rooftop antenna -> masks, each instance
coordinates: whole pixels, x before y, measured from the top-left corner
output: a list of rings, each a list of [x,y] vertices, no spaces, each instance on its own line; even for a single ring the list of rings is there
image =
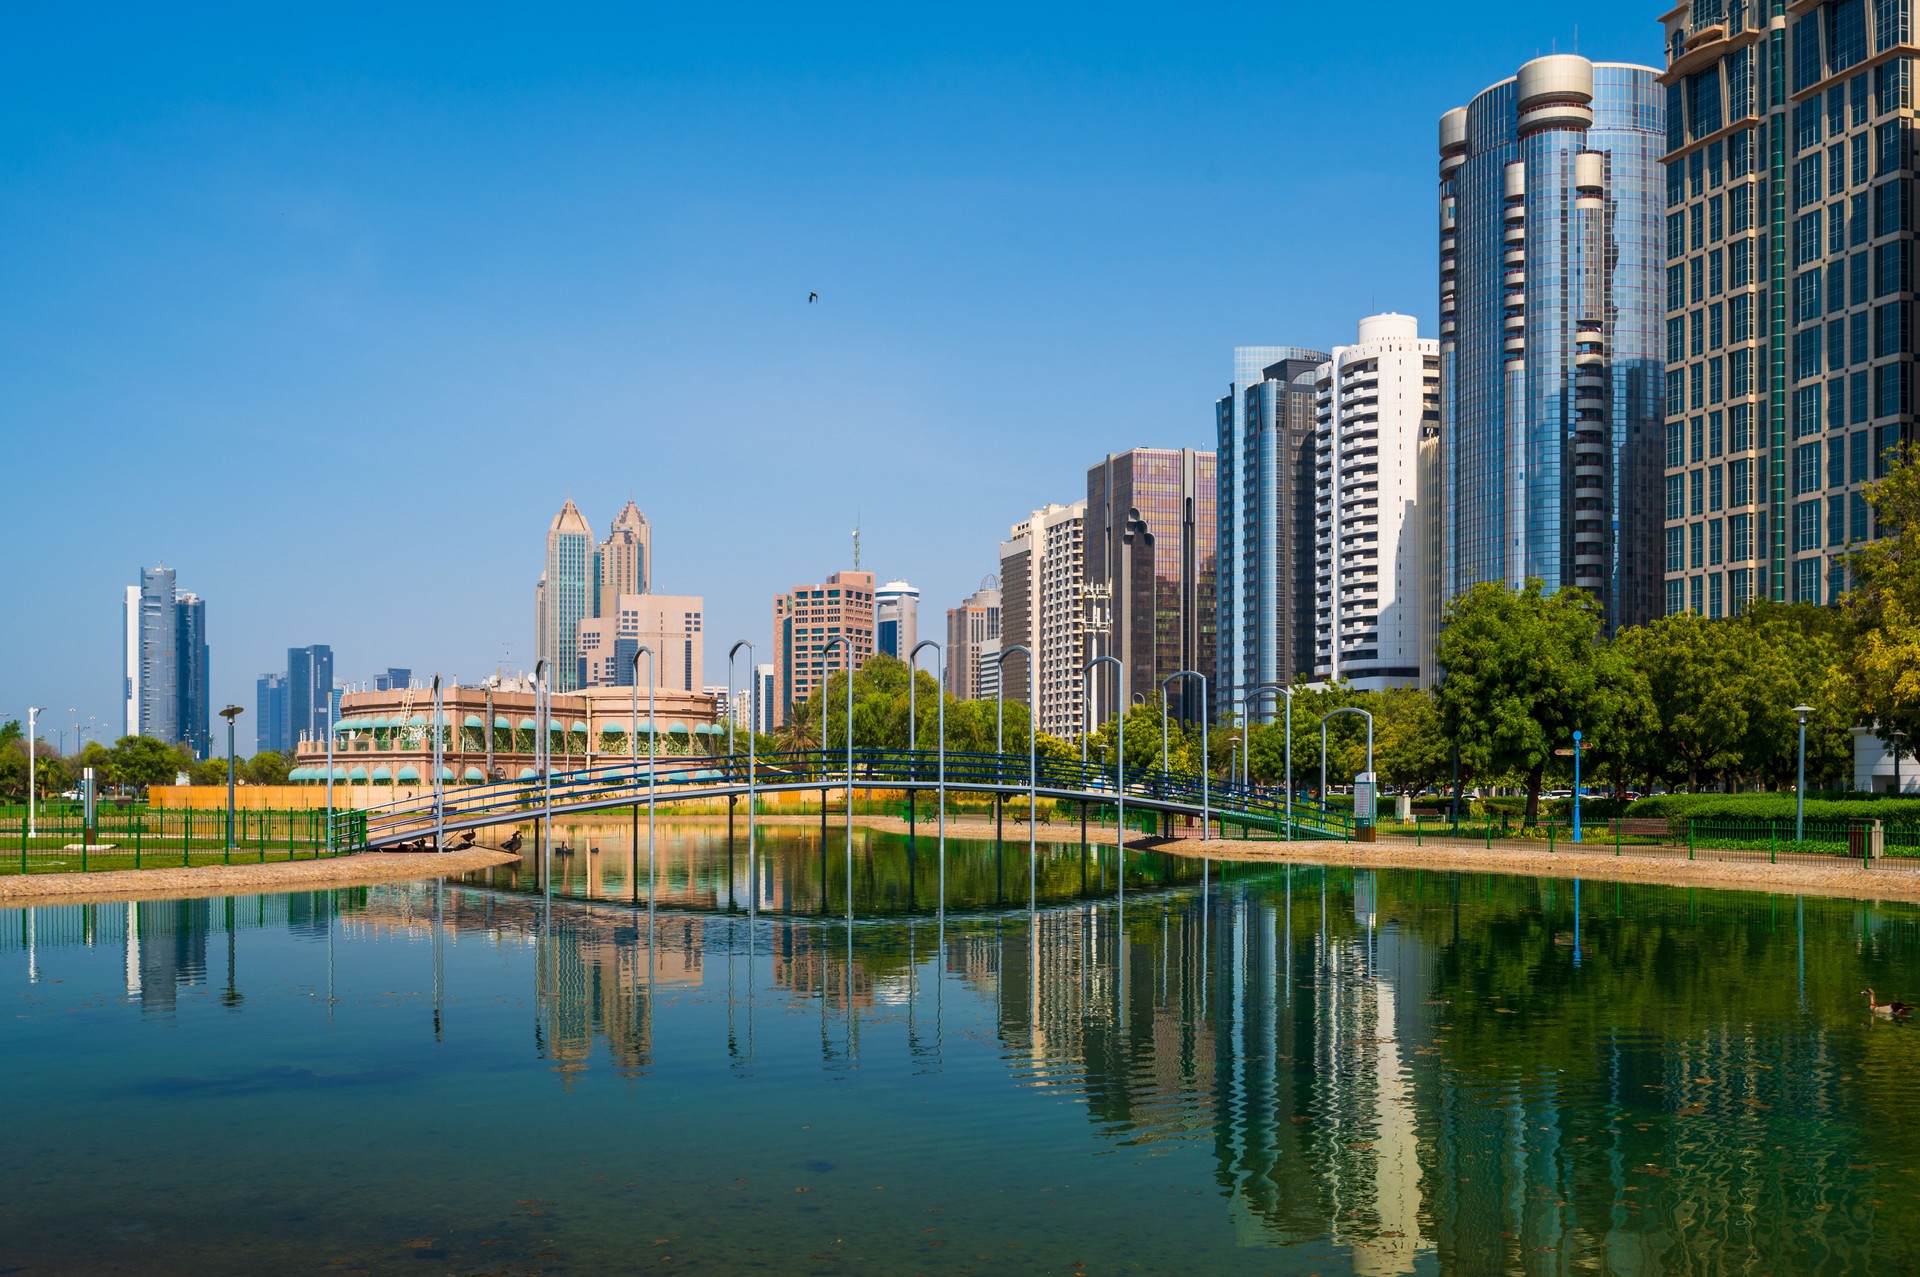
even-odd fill
[[[861,566],[860,543],[861,535],[858,516],[856,526],[852,533],[853,545],[853,569],[858,572]]]

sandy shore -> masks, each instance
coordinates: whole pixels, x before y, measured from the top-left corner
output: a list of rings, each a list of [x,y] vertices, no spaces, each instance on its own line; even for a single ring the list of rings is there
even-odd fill
[[[450,853],[369,853],[326,859],[247,865],[221,865],[78,873],[48,873],[0,878],[0,907],[41,903],[101,902],[161,898],[189,898],[292,891],[451,876],[513,862],[519,858],[506,852],[477,847]]]
[[[1920,901],[1920,871],[1887,862],[1870,870],[1839,863],[1769,864],[1763,854],[1751,860],[1687,860],[1683,851],[1614,855],[1610,851],[1569,851],[1564,843],[1551,854],[1539,843],[1495,842],[1491,849],[1476,843],[1417,846],[1411,839],[1385,838],[1373,844],[1334,842],[1245,842],[1186,838],[1173,840],[1140,839],[1128,845],[1190,857],[1241,862],[1303,863],[1372,868],[1417,868],[1758,891],[1882,901]]]

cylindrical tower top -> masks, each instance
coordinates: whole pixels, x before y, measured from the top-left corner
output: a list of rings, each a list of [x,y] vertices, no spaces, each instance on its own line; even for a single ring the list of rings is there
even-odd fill
[[[1593,125],[1593,64],[1586,58],[1570,54],[1540,57],[1523,65],[1516,79],[1516,98],[1519,132],[1522,136],[1547,129],[1587,129]]]
[[[1467,147],[1468,110],[1464,107],[1457,107],[1443,113],[1439,120],[1439,151],[1444,156],[1464,151]]]
[[[1416,339],[1418,335],[1418,322],[1415,317],[1390,312],[1362,318],[1358,326],[1358,344],[1395,339]]]

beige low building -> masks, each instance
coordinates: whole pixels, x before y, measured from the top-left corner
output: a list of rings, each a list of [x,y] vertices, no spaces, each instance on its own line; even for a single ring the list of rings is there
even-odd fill
[[[604,687],[551,695],[550,731],[552,767],[560,772],[648,754],[650,734],[655,754],[662,757],[702,756],[725,751],[725,725],[718,723],[713,695],[661,687],[652,691],[655,719],[648,720],[649,690],[640,688],[635,722],[633,688]],[[337,806],[372,806],[420,794],[432,789],[431,691],[415,690],[345,693],[334,732],[332,772]],[[452,687],[445,692],[444,780],[450,787],[524,779],[536,776],[534,746],[539,730],[533,692],[519,682],[510,687]],[[289,782],[298,785],[325,785],[328,771],[326,742],[300,742]]]

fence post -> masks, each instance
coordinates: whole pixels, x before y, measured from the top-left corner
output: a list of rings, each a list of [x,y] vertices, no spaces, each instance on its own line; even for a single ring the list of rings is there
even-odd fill
[[[1622,831],[1623,819],[1617,815],[1613,821],[1615,832],[1615,839],[1616,845],[1615,849],[1617,858],[1621,856]]]
[[[1770,844],[1769,853],[1770,864],[1777,864],[1777,839],[1778,827],[1777,822],[1769,821],[1769,840]]]
[[[1420,818],[1419,814],[1415,813],[1414,820],[1416,831],[1416,847],[1423,846]]]
[[[23,876],[28,872],[28,821],[24,812],[20,819],[20,871]]]
[[[188,866],[192,837],[192,807],[186,809],[185,834],[183,838],[182,867]]]
[[[1694,820],[1690,817],[1687,822],[1688,834],[1688,848],[1690,861],[1695,858],[1695,843]]]
[[[1554,849],[1554,826],[1553,822],[1550,818],[1547,823],[1549,846],[1549,853],[1553,855]]]

